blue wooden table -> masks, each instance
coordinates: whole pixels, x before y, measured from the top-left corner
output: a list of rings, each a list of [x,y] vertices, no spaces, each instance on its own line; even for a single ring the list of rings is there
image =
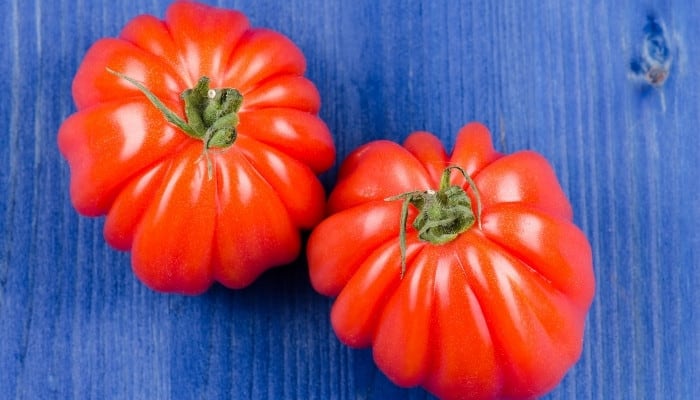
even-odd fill
[[[270,27],[287,35],[299,45],[309,59],[307,76],[317,84],[324,103],[321,114],[335,136],[339,159],[364,142],[381,137],[400,141],[412,130],[434,131],[448,146],[463,123],[474,120],[486,123],[497,136],[497,149],[507,152],[528,148],[542,153],[552,162],[575,211],[575,221],[591,239],[598,290],[588,318],[582,358],[547,399],[695,399],[700,389],[700,180],[700,5],[694,1],[568,1],[448,2],[388,1],[240,0],[213,2],[244,11],[255,26]],[[127,21],[142,12],[162,17],[168,1],[3,0],[0,15],[0,88],[0,258],[0,398],[17,399],[89,398],[148,399],[430,399],[423,389],[397,389],[375,367],[369,350],[351,350],[339,343],[331,329],[328,315],[332,301],[311,290],[304,260],[268,272],[247,289],[235,291],[218,286],[198,297],[157,294],[143,286],[131,273],[129,255],[109,248],[102,237],[103,219],[82,218],[73,210],[68,197],[69,170],[56,147],[56,133],[63,119],[74,111],[70,88],[72,78],[89,45],[101,37],[116,36]],[[329,189],[335,180],[335,168],[321,177]]]

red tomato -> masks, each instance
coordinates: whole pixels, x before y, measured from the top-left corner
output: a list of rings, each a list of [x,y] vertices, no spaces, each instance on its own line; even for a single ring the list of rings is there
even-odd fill
[[[353,347],[372,347],[377,366],[399,386],[421,385],[443,399],[532,399],[552,390],[581,355],[585,318],[594,294],[591,249],[585,236],[572,222],[572,209],[549,163],[536,152],[524,151],[504,156],[493,149],[489,131],[480,124],[469,124],[460,131],[452,154],[448,156],[437,137],[425,132],[412,133],[402,146],[389,141],[376,141],[360,147],[344,161],[328,205],[331,215],[312,231],[307,250],[312,285],[321,294],[337,297],[332,308],[331,323],[340,340]],[[476,192],[454,166],[460,166],[473,180]],[[408,205],[406,221],[402,221],[402,207]]]
[[[128,23],[118,38],[99,39],[89,50],[73,81],[73,95],[78,110],[61,125],[57,142],[71,169],[70,195],[77,211],[90,217],[106,214],[105,238],[115,249],[132,250],[132,266],[137,276],[148,286],[159,291],[195,294],[205,291],[215,280],[232,289],[247,286],[266,269],[293,261],[300,254],[300,229],[310,229],[322,219],[326,196],[316,174],[333,166],[335,155],[333,140],[325,123],[317,115],[321,102],[315,86],[303,76],[306,67],[304,55],[288,38],[271,30],[251,28],[248,19],[239,12],[179,0],[168,9],[164,20],[142,14]],[[181,124],[172,123],[137,86],[136,81],[158,98]],[[133,80],[108,72],[108,68]]]

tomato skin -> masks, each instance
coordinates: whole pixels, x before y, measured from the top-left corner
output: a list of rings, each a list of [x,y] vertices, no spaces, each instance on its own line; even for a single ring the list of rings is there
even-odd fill
[[[595,292],[591,250],[586,236],[572,223],[572,208],[547,160],[532,150],[505,155],[494,151],[488,129],[474,122],[460,129],[452,154],[448,156],[437,138],[425,131],[411,134],[402,146],[385,140],[366,144],[350,154],[339,169],[338,181],[328,200],[329,216],[314,229],[306,246],[311,281],[317,292],[336,298],[331,313],[332,326],[341,341],[353,347],[372,347],[376,364],[397,386],[421,386],[443,399],[527,399],[539,397],[554,388],[582,354],[584,323]],[[401,277],[401,253],[399,243],[401,202],[385,200],[398,194],[438,189],[442,171],[453,165],[461,166],[474,180],[482,206],[481,224],[476,224],[446,244],[436,245],[419,239],[411,221],[417,217],[415,207],[409,208],[406,238],[406,273]],[[472,212],[477,213],[476,196],[462,177],[454,173],[450,182],[461,186],[472,199]]]
[[[132,19],[117,38],[100,39],[90,48],[76,74],[72,89],[77,112],[67,118],[58,132],[58,147],[71,168],[70,195],[76,211],[87,216],[106,215],[105,238],[114,248],[132,251],[132,266],[136,275],[148,286],[157,291],[196,294],[204,292],[214,281],[235,289],[247,286],[267,269],[293,261],[299,255],[301,244],[300,230],[311,229],[324,217],[325,192],[317,176],[335,163],[335,147],[327,125],[317,116],[322,101],[313,83],[303,76],[307,64],[301,51],[291,40],[273,30],[253,28],[243,13],[187,1],[176,1],[168,8],[164,21],[146,14]],[[229,148],[207,150],[212,173],[208,174],[203,141],[181,132],[131,83],[107,72],[107,67],[140,82],[181,118],[186,119],[181,93],[195,86],[201,76],[208,76],[212,88],[235,88],[243,95],[236,140]]]

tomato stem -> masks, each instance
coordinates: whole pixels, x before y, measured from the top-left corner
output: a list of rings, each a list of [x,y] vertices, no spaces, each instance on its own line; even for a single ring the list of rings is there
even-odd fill
[[[406,234],[409,205],[416,207],[419,212],[412,224],[417,231],[419,239],[436,245],[448,243],[477,223],[478,228],[481,229],[481,220],[482,206],[478,190],[474,182],[464,169],[458,166],[449,166],[443,171],[438,191],[432,190],[407,192],[385,199],[388,201],[403,200],[401,213],[399,242],[401,255],[401,279],[406,273]],[[452,170],[458,170],[463,176],[473,191],[476,201],[477,211],[475,215],[472,209],[471,199],[461,186],[451,185],[450,180]]]
[[[209,148],[226,148],[231,146],[237,138],[238,112],[242,104],[243,97],[238,90],[231,88],[211,89],[209,77],[202,76],[195,87],[184,91],[181,95],[185,105],[186,121],[165,105],[156,95],[140,82],[117,71],[107,68],[108,72],[129,82],[142,92],[147,98],[164,116],[166,120],[174,125],[189,136],[202,141],[204,145],[202,156],[197,160],[206,159],[208,176],[210,180],[213,175],[213,166],[208,154]]]

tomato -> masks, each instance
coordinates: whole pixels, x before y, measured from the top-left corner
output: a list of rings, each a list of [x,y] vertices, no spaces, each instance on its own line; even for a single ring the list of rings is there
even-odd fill
[[[216,281],[232,289],[246,286],[267,269],[294,261],[301,249],[300,231],[313,228],[323,217],[326,195],[317,175],[334,165],[335,149],[328,127],[318,116],[321,98],[313,83],[304,77],[305,59],[299,48],[285,36],[267,29],[252,28],[243,13],[180,0],[170,6],[163,21],[145,14],[130,21],[117,38],[102,38],[88,50],[71,86],[77,111],[63,122],[58,134],[58,147],[71,168],[70,197],[77,211],[86,216],[106,215],[104,234],[108,243],[119,250],[131,250],[132,267],[138,278],[155,291],[200,294]]]
[[[538,397],[554,388],[580,356],[583,340],[584,322],[595,291],[591,250],[586,236],[572,223],[572,208],[547,160],[531,150],[505,155],[494,150],[488,129],[474,122],[460,129],[452,154],[448,156],[438,138],[424,131],[411,134],[402,146],[391,141],[375,141],[357,148],[342,164],[328,204],[329,216],[314,229],[306,246],[311,280],[315,289],[324,295],[336,297],[331,312],[332,327],[341,341],[353,347],[372,347],[375,363],[397,386],[421,386],[443,399],[517,399]]]

